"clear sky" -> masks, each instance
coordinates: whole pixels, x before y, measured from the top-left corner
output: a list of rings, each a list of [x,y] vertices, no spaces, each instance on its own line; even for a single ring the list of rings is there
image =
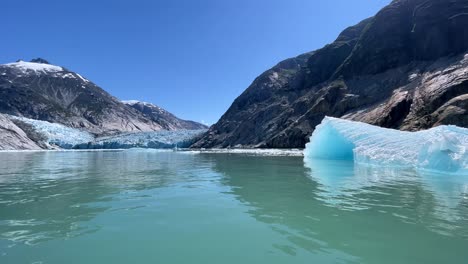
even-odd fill
[[[373,15],[391,0],[160,0],[106,0],[55,1],[51,0],[17,0],[1,2],[3,36],[0,45],[0,63],[7,63],[20,59],[29,60],[36,57],[42,57],[54,64],[66,67],[83,75],[120,99],[135,99],[154,103],[183,118],[210,123],[216,122],[236,98],[250,85],[254,78],[280,61],[321,47],[334,40],[343,29]]]

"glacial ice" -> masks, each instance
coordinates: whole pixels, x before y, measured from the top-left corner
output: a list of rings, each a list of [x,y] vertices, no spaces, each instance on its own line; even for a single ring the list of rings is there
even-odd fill
[[[188,147],[192,144],[195,137],[205,132],[207,130],[188,130],[166,131],[138,132],[126,133],[112,136],[96,138],[92,134],[75,128],[71,128],[60,124],[14,116],[7,116],[11,119],[15,119],[31,125],[35,131],[42,135],[46,138],[46,143],[52,146],[57,146],[64,149],[117,149],[140,148],[153,148],[158,149],[179,147],[184,148]]]
[[[46,139],[46,143],[60,147],[60,148],[69,149],[73,148],[76,145],[86,143],[94,140],[94,136],[89,133],[75,128],[71,128],[60,124],[52,123],[45,121],[30,119],[22,117],[14,116],[9,116],[10,119],[15,119],[31,125],[35,131],[43,135]]]
[[[304,151],[305,160],[321,159],[336,160],[352,160],[358,164],[364,164],[382,167],[411,167],[422,170],[459,174],[468,174],[468,129],[455,126],[439,126],[425,131],[409,132],[383,128],[359,122],[329,117],[325,117],[321,124],[317,126]]]
[[[118,149],[141,148],[150,148],[159,149],[179,147],[180,148],[185,148],[189,147],[197,136],[205,132],[207,130],[188,130],[166,131],[162,131],[144,132],[128,133],[99,138],[92,142],[77,145],[73,148],[82,149]]]

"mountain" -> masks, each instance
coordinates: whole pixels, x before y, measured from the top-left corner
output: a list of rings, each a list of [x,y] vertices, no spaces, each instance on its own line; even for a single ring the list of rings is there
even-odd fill
[[[468,127],[468,53],[468,4],[466,0],[395,0],[373,17],[344,30],[334,42],[320,49],[282,62],[260,75],[234,102],[222,117],[193,147],[252,147],[303,148],[312,132],[325,116],[339,117],[385,127],[412,131],[425,129],[444,124],[451,124]]]
[[[79,128],[97,135],[104,135],[117,134],[123,132],[154,131],[169,129],[177,129],[180,123],[173,124],[168,120],[164,119],[165,122],[159,123],[155,115],[147,116],[140,111],[123,103],[89,80],[79,74],[62,67],[49,64],[46,60],[38,58],[29,62],[21,61],[0,65],[0,113],[59,123],[74,128]]]
[[[8,118],[4,115],[0,114],[0,150],[25,149],[38,150],[42,148],[35,142],[19,127]]]
[[[192,121],[187,120],[183,120],[177,117],[171,113],[167,111],[156,105],[150,103],[133,100],[127,101],[121,101],[125,104],[137,110],[142,113],[146,116],[151,120],[159,124],[166,130],[192,130],[207,129],[208,126]]]

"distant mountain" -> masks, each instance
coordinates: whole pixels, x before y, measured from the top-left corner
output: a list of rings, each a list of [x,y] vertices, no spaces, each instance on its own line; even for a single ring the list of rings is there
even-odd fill
[[[149,116],[117,99],[89,80],[79,74],[62,67],[49,64],[46,60],[38,58],[28,62],[21,61],[0,65],[0,112],[13,115],[63,124],[70,127],[79,128],[97,135],[104,135],[117,134],[123,132],[154,131],[167,129],[171,130],[178,129],[180,123],[177,118],[175,125],[163,118],[164,122],[159,123],[155,115]]]
[[[180,129],[191,130],[205,129],[209,127],[207,126],[193,121],[183,120],[178,118],[174,115],[158,106],[150,103],[133,100],[127,101],[122,101],[123,103],[128,105],[142,113],[153,121],[159,124],[166,130],[182,130]]]
[[[314,129],[326,115],[345,118],[385,127],[406,130],[420,130],[443,124],[451,124],[468,127],[468,34],[468,2],[464,0],[395,0],[375,16],[343,31],[335,41],[321,49],[282,62],[258,77],[234,102],[222,118],[192,147],[277,147],[281,148],[304,147]]]

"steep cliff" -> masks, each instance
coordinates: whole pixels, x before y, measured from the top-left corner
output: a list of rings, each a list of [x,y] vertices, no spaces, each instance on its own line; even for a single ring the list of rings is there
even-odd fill
[[[420,130],[443,124],[468,125],[468,56],[464,56],[468,49],[468,5],[464,0],[395,0],[373,17],[343,31],[335,42],[319,50],[283,61],[257,78],[247,90],[237,98],[225,114],[193,147],[278,147],[283,148],[304,147],[310,135],[325,115],[350,119],[390,128],[406,130]]]

